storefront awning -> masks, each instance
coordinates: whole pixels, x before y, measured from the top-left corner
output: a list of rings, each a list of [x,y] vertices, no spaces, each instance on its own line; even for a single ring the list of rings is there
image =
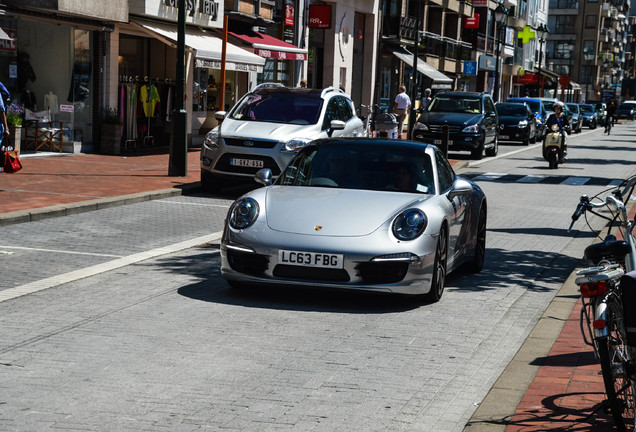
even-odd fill
[[[13,40],[4,30],[0,28],[0,40],[12,41]]]
[[[190,48],[195,50],[196,63],[197,67],[205,67],[217,69],[221,69],[222,49],[222,40],[211,33],[201,30],[186,28],[185,43]],[[265,61],[263,58],[249,52],[235,45],[227,43],[226,48],[226,70],[231,70],[249,72],[262,72]],[[148,23],[140,21],[133,23],[146,33],[161,40],[165,43],[171,45],[175,45],[178,39],[178,35],[176,25],[163,24],[157,23]]]
[[[453,89],[453,80],[435,69],[422,59],[418,58],[417,67],[418,72],[430,78],[433,82],[430,89]],[[388,49],[401,61],[413,67],[414,57],[410,52],[401,48],[398,49],[390,48]]]
[[[307,60],[307,50],[299,48],[291,44],[266,34],[254,31],[246,32],[229,32],[227,33],[251,45],[254,49],[254,53],[262,57],[269,58],[274,58],[284,60]]]
[[[541,68],[540,72],[541,74],[542,75],[548,78],[554,79],[558,79],[560,76],[559,74],[550,70],[545,68]]]

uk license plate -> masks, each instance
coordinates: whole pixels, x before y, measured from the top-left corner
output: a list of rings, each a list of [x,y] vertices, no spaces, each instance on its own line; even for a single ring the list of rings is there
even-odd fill
[[[443,144],[443,140],[435,139],[434,142],[435,145],[441,145]],[[453,141],[449,139],[448,142],[449,145],[453,144]]]
[[[344,261],[344,254],[334,254],[314,252],[283,250],[278,250],[278,260],[279,264],[318,268],[342,269]]]
[[[262,168],[264,167],[264,163],[262,160],[244,159],[235,158],[231,158],[229,163],[233,166],[245,167],[254,168]]]

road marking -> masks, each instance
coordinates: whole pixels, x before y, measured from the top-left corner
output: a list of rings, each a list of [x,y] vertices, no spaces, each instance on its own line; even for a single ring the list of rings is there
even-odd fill
[[[0,291],[0,303],[5,301],[41,291],[67,283],[72,282],[143,261],[194,247],[206,243],[217,241],[221,238],[222,232],[215,233],[203,236],[166,246],[123,257],[100,264],[59,275],[47,278],[16,287]]]
[[[120,258],[123,255],[107,254],[102,254],[85,252],[71,251],[38,248],[22,247],[16,246],[0,245],[0,248],[9,249],[25,250],[30,251],[46,252],[67,254],[86,255],[92,256]]]
[[[568,178],[561,183],[561,184],[572,185],[583,185],[592,179],[589,177],[568,177]]]
[[[546,178],[546,176],[527,175],[517,180],[517,182],[522,183],[538,183]]]
[[[229,208],[230,206],[231,205],[210,204],[197,203],[185,202],[178,201],[164,200],[154,200],[154,202],[160,202],[172,204],[185,205],[203,206],[210,207],[214,207]]]

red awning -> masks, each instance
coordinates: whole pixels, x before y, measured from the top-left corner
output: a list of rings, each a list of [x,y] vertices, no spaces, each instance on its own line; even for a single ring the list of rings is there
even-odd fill
[[[250,31],[245,33],[231,32],[227,33],[246,42],[254,48],[254,52],[258,55],[265,58],[275,58],[283,60],[307,60],[307,50],[299,48],[291,44],[271,36],[258,32]]]

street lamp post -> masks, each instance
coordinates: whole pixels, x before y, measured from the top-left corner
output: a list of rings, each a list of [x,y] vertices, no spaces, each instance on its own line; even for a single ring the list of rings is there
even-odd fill
[[[500,63],[501,47],[501,27],[504,26],[504,29],[508,18],[509,12],[502,4],[499,4],[493,13],[495,13],[496,29],[495,35],[496,43],[496,62],[495,81],[493,98],[496,103],[499,99],[500,75],[499,65]]]
[[[540,47],[539,52],[539,56],[538,75],[540,92],[539,97],[543,97],[543,78],[541,72],[541,68],[543,53],[543,45],[546,41],[546,36],[550,33],[549,28],[543,23],[537,28],[537,32],[539,37]]]
[[[594,59],[595,56],[593,48],[589,48],[584,51],[584,57],[586,61],[588,64],[588,73],[586,89],[586,95],[585,102],[587,103],[589,99],[589,86],[592,81],[592,68],[591,63]]]

